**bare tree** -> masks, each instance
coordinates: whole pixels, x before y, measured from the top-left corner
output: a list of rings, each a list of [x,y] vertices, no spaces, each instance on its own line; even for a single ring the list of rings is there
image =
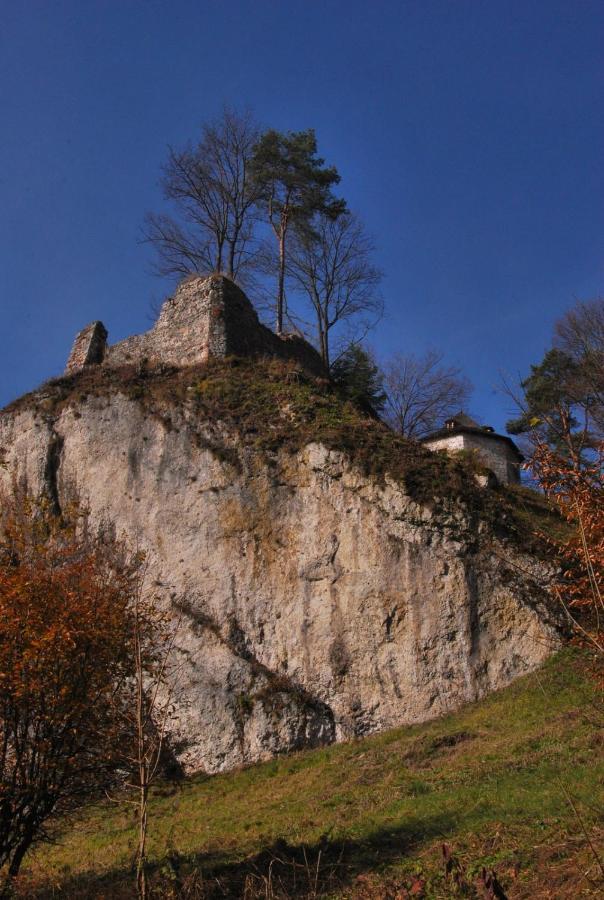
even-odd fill
[[[158,597],[145,591],[146,569],[144,554],[136,553],[139,565],[130,604],[130,626],[129,643],[132,669],[130,705],[124,711],[125,734],[126,738],[121,753],[121,765],[129,775],[125,785],[134,792],[134,797],[125,801],[136,809],[138,829],[136,856],[136,883],[138,898],[144,900],[150,895],[147,878],[147,847],[149,827],[149,802],[151,786],[165,770],[168,730],[175,717],[174,694],[180,672],[175,661],[175,643],[182,619],[173,620],[167,610],[163,609]],[[109,799],[113,799],[120,803],[124,801],[122,796],[113,797],[108,794]]]
[[[297,230],[285,268],[295,288],[305,296],[313,310],[316,326],[317,341],[326,368],[332,363],[331,345],[332,329],[343,323],[354,324],[364,333],[356,336],[357,341],[364,337],[369,327],[379,319],[384,307],[378,289],[383,274],[371,262],[374,246],[356,215],[346,212],[335,218],[321,214],[312,224],[312,229]],[[353,335],[348,334],[348,344]]]
[[[576,370],[574,390],[577,401],[587,407],[591,427],[600,440],[604,435],[604,298],[600,298],[587,302],[581,302],[571,309],[556,323],[554,337],[554,346],[565,353],[574,363]]]
[[[387,395],[387,418],[391,425],[405,437],[419,439],[441,424],[443,420],[466,406],[472,391],[472,385],[459,368],[445,363],[442,351],[430,350],[420,356],[395,354],[384,366],[384,383]]]
[[[223,271],[231,277],[241,278],[253,262],[252,246],[258,190],[250,176],[250,162],[253,150],[260,137],[260,131],[249,112],[239,113],[226,107],[220,118],[204,126],[199,144],[179,150],[170,148],[161,179],[164,196],[176,210],[176,217],[166,214],[147,213],[143,229],[144,240],[154,245],[158,254],[157,273],[164,276]]]

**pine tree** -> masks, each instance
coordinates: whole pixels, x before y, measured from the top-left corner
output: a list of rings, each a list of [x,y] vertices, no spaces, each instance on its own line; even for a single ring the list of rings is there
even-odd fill
[[[269,222],[277,239],[279,250],[278,283],[276,306],[276,330],[278,334],[283,333],[285,285],[286,247],[288,230],[293,226],[299,229],[312,229],[312,220],[316,214],[321,213],[335,219],[346,209],[345,201],[334,198],[331,188],[341,180],[335,167],[325,167],[323,159],[317,156],[317,142],[313,129],[305,131],[284,134],[271,129],[264,134],[256,146],[252,162],[252,174]]]
[[[347,349],[332,366],[332,378],[344,395],[370,414],[377,416],[384,406],[386,398],[383,388],[381,373],[370,354],[358,344],[351,344]]]

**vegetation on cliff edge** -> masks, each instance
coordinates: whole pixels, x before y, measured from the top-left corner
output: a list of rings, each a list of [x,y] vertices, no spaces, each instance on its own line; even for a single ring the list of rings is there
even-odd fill
[[[72,407],[77,417],[83,404],[118,392],[137,402],[169,430],[185,415],[194,435],[196,426],[214,429],[214,438],[207,446],[234,466],[238,465],[238,447],[252,447],[273,463],[279,450],[294,453],[313,441],[343,453],[368,477],[382,482],[386,476],[401,484],[413,500],[444,515],[460,507],[467,513],[472,533],[476,534],[479,521],[486,522],[497,535],[515,540],[524,548],[539,552],[544,546],[538,535],[545,532],[550,538],[565,532],[565,523],[538,493],[525,489],[500,486],[484,489],[477,484],[476,475],[486,472],[477,459],[468,453],[455,457],[429,451],[419,443],[401,437],[380,421],[369,416],[343,395],[332,382],[306,374],[297,365],[274,359],[234,358],[212,361],[204,365],[182,368],[133,366],[120,368],[90,367],[77,374],[54,379],[6,407],[5,413],[27,408],[52,421],[66,407]],[[237,435],[237,441],[229,440],[220,424]]]

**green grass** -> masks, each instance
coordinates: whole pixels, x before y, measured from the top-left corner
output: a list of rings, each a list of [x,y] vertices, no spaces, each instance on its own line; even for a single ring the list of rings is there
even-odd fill
[[[281,758],[226,775],[189,778],[179,785],[161,785],[154,793],[151,812],[151,853],[157,896],[171,896],[172,885],[203,877],[207,896],[242,897],[247,877],[248,896],[266,896],[266,881],[272,860],[275,896],[309,896],[318,861],[318,894],[345,897],[388,897],[386,885],[403,885],[420,869],[426,882],[426,897],[454,897],[442,873],[438,848],[443,840],[451,844],[471,877],[480,865],[495,866],[511,897],[577,897],[598,895],[578,873],[592,864],[586,841],[564,791],[571,794],[591,835],[597,840],[604,774],[602,729],[593,724],[597,685],[584,673],[584,656],[566,650],[532,675],[455,714],[421,726],[401,728],[363,740]],[[131,867],[135,837],[133,808],[123,803],[106,802],[85,811],[60,834],[57,845],[39,848],[29,862],[24,888],[28,897],[52,884],[60,897],[131,897]],[[277,880],[286,886],[279,895]]]

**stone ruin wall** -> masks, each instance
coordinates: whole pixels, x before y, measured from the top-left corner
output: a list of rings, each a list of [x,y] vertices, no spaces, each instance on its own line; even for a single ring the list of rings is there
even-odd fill
[[[106,344],[107,333],[101,322],[92,323],[77,335],[66,369],[66,374],[71,374],[88,365],[101,364],[116,367],[124,365],[145,363],[151,366],[163,364],[181,367],[205,362],[210,358],[223,358],[227,356],[273,356],[297,362],[316,375],[325,374],[320,356],[310,344],[297,335],[277,335],[261,324],[251,303],[242,291],[229,279],[223,276],[210,276],[209,278],[191,277],[180,283],[173,298],[166,300],[156,323],[148,332],[130,337],[112,346]]]
[[[78,333],[76,337],[67,363],[66,374],[72,374],[87,365],[102,363],[106,354],[106,342],[108,333],[101,321],[95,321]]]
[[[207,361],[210,355],[225,356],[225,341],[211,342],[210,337],[210,323],[212,316],[216,317],[221,292],[219,286],[208,279],[200,283],[200,279],[189,279],[179,286],[174,297],[166,300],[155,325],[148,332],[130,337],[108,348],[105,361],[108,365],[117,366],[145,361],[152,366],[160,363],[178,366],[192,365]]]

